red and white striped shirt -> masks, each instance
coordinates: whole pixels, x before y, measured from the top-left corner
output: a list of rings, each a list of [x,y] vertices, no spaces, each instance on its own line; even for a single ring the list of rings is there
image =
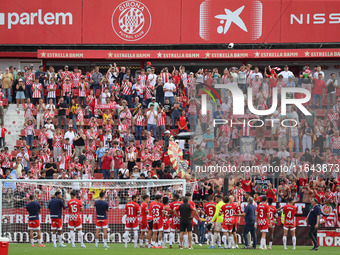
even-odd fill
[[[35,84],[37,83],[33,83],[32,88],[33,93],[32,96],[34,98],[41,98],[41,91],[37,90],[39,89],[42,90],[42,85],[41,83]]]
[[[53,120],[54,118],[54,112],[50,111],[49,111],[45,113],[44,116],[44,121],[47,122],[47,119],[50,118]]]
[[[63,95],[64,97],[65,95],[65,93],[69,93],[69,95],[72,91],[73,86],[72,83],[65,83],[62,85]]]
[[[183,83],[185,86],[186,88],[188,81],[188,76],[186,72],[185,72],[181,74],[181,79],[183,82]]]
[[[234,189],[233,194],[234,198],[235,196],[236,201],[238,201],[242,202],[243,201],[243,197],[245,193],[245,191],[241,188],[236,188],[238,189]]]
[[[45,133],[41,132],[40,134],[40,138],[39,145],[42,146],[45,144],[47,144],[47,139],[48,135]]]
[[[146,79],[147,81],[147,76],[145,75],[139,75],[138,78],[139,79],[141,80],[141,84],[145,85]]]
[[[126,82],[121,86],[123,86],[123,90],[122,94],[125,95],[131,95],[132,91],[131,90],[132,85],[131,82]]]
[[[144,116],[142,115],[138,115],[136,118],[136,125],[139,126],[143,126],[144,120]]]
[[[161,76],[164,84],[168,82],[170,77],[170,74],[168,73],[163,72]]]
[[[231,138],[233,139],[237,139],[238,137],[238,129],[236,128],[237,129],[233,129],[232,132],[232,137]]]
[[[56,98],[56,92],[55,90],[53,91],[49,91],[47,94],[47,98]],[[47,84],[47,89],[57,89],[57,85],[54,83],[52,84]]]
[[[163,113],[158,113],[157,124],[157,126],[165,126],[165,121],[166,115],[163,111]]]
[[[194,78],[190,78],[189,76],[188,81],[188,89],[194,88],[196,84],[196,79]]]
[[[67,150],[67,156],[71,157],[72,155],[74,146],[71,144],[65,144],[62,146],[64,147],[62,148]]]
[[[54,142],[53,147],[60,148],[62,147],[62,143],[63,137],[62,135],[55,135],[54,138]]]
[[[147,99],[151,99],[152,97],[152,93],[153,87],[152,85],[148,85],[146,86],[145,87],[145,98]]]
[[[251,127],[247,125],[243,125],[243,136],[250,136],[251,131]]]

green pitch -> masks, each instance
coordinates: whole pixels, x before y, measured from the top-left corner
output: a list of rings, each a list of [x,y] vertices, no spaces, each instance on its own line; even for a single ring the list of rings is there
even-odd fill
[[[116,255],[125,255],[129,254],[138,255],[159,255],[160,253],[163,255],[181,254],[208,255],[212,255],[229,253],[236,254],[261,254],[266,253],[269,255],[275,254],[279,255],[292,253],[300,255],[316,252],[308,250],[313,247],[299,246],[298,245],[296,250],[292,250],[292,246],[288,246],[288,250],[284,250],[282,246],[273,246],[273,249],[264,251],[260,250],[249,250],[237,249],[231,250],[217,249],[208,249],[206,245],[202,246],[194,245],[194,249],[192,250],[185,249],[181,250],[178,249],[178,245],[174,245],[174,249],[153,249],[141,248],[135,249],[132,244],[126,249],[123,244],[111,244],[109,249],[105,250],[102,243],[96,249],[93,244],[86,244],[87,248],[85,249],[81,249],[79,244],[77,244],[77,248],[71,248],[71,244],[67,244],[67,247],[63,248],[53,248],[51,244],[47,244],[45,248],[36,247],[32,248],[30,244],[9,244],[9,255],[103,255],[113,254]],[[328,255],[335,254],[339,255],[340,249],[339,247],[321,247],[317,253],[318,254],[326,254]]]

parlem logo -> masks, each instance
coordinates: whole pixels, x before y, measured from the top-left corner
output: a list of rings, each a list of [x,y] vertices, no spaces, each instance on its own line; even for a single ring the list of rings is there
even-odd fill
[[[20,25],[24,26],[31,25],[73,25],[73,15],[69,12],[65,13],[61,12],[56,13],[48,12],[44,13],[41,8],[36,11],[38,12],[29,12],[31,13],[26,12],[20,13],[14,12],[4,13],[0,13],[0,26],[2,25],[7,26],[8,29],[12,29],[13,26]]]
[[[138,1],[132,1],[127,1],[123,2],[117,6],[112,15],[112,27],[115,33],[122,39],[128,41],[135,41],[139,40],[145,36],[149,31],[151,26],[152,20],[150,12],[148,8],[142,3]]]
[[[218,0],[206,0],[200,4],[200,21],[199,34],[201,38],[207,41],[211,40],[211,37],[216,37],[216,35],[223,36],[227,39],[232,40],[232,36],[229,35],[229,31],[233,29],[238,32],[249,33],[249,40],[258,40],[262,35],[262,25],[263,5],[259,0],[239,1],[234,2]]]

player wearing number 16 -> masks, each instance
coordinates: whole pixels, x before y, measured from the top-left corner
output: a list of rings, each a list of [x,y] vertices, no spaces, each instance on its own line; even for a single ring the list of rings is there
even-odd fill
[[[72,247],[75,248],[75,232],[73,231],[77,230],[78,232],[78,237],[79,241],[81,244],[81,248],[86,248],[86,247],[83,242],[82,222],[81,215],[80,213],[83,212],[83,206],[81,201],[76,198],[76,192],[72,191],[70,195],[71,195],[71,200],[68,201],[67,206],[69,214],[69,223],[70,235],[71,239]]]

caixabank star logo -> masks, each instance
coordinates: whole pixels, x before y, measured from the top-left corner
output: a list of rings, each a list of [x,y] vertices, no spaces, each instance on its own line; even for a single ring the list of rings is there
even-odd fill
[[[262,36],[263,14],[263,5],[259,0],[237,1],[207,0],[206,0],[200,4],[200,26],[199,33],[201,38],[207,41],[213,40],[215,38],[222,37],[226,39],[232,39],[236,33],[247,33],[246,37],[250,40],[254,41],[258,39]]]
[[[133,1],[125,1],[119,4],[114,11],[112,15],[112,27],[115,33],[122,39],[128,41],[135,41],[139,40],[145,36],[149,31],[151,27],[152,19],[150,12],[146,5],[138,1],[131,0]]]

